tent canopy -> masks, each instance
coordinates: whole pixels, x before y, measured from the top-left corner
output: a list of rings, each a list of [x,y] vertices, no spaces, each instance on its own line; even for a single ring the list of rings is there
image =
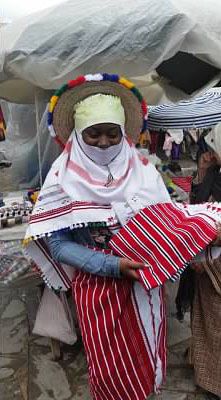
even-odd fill
[[[157,106],[153,106],[149,107],[148,128],[154,130],[160,130],[175,129],[179,128],[183,129],[188,128],[207,128],[221,122],[221,88],[214,88],[209,90],[200,96],[188,101],[184,101],[174,104],[165,104]]]
[[[192,55],[216,68],[209,74],[205,82],[216,75],[221,69],[221,33],[219,0],[202,0],[200,6],[194,6],[190,0],[136,0],[131,1],[121,0],[120,5],[118,0],[82,0],[78,2],[70,0],[61,4],[23,18],[1,29],[0,72],[0,97],[13,101],[13,93],[10,86],[10,92],[7,91],[7,82],[12,80],[21,86],[25,82],[34,87],[38,87],[49,90],[57,88],[63,83],[79,74],[102,72],[116,73],[130,77],[137,77],[148,74],[160,66],[164,61],[172,59],[172,66],[167,73],[167,67],[157,71],[172,82],[170,71],[174,75],[173,68],[174,64],[173,57],[179,52]],[[33,95],[27,96],[27,90],[22,102],[33,99]],[[185,67],[182,61],[176,68]],[[14,94],[17,95],[16,84]]]

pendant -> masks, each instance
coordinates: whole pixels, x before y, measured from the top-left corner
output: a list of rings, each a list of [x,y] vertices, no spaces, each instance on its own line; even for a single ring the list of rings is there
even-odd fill
[[[107,181],[104,186],[107,187],[109,187],[112,183],[114,180],[112,173],[111,174],[110,170],[108,176]]]

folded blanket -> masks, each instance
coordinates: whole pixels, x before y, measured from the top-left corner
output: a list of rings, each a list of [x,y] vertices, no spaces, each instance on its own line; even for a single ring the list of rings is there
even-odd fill
[[[190,261],[212,241],[216,238],[217,234],[216,225],[216,215],[209,205],[191,208],[192,206],[169,203],[148,206],[135,215],[129,222],[114,235],[109,243],[114,252],[121,256],[146,264],[146,267],[138,272],[142,282],[148,290],[163,284],[170,278],[177,278]]]

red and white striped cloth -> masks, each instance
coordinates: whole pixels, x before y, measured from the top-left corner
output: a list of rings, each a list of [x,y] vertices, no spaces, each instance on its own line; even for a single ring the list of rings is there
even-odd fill
[[[55,288],[70,288],[73,273],[75,272],[72,284],[74,301],[76,305],[78,317],[87,358],[91,391],[94,400],[145,400],[150,393],[159,391],[165,377],[166,369],[166,325],[162,286],[147,292],[138,282],[134,284],[126,280],[100,277],[88,274],[70,267],[64,268],[52,258],[44,240],[40,239],[31,242],[39,264],[42,265],[42,271],[46,284]]]
[[[133,285],[131,281],[100,277],[77,271],[73,284],[73,295],[75,302],[88,364],[91,393],[94,400],[146,400],[150,393],[158,391],[165,376],[166,364],[165,328],[166,324],[162,288],[157,288],[151,291],[146,292],[138,282]]]
[[[192,176],[180,177],[182,176],[176,176],[171,178],[173,183],[178,186],[182,189],[187,193],[190,193],[191,191],[192,182],[193,178]]]
[[[176,280],[185,268],[188,262],[211,242],[216,236],[216,227],[215,222],[221,222],[221,203],[208,203],[197,205],[165,203],[148,206],[131,219],[129,223],[119,230],[117,234],[113,236],[109,244],[114,253],[138,261],[148,264],[148,268],[139,271],[142,282],[146,281],[145,287],[150,289],[158,286],[164,284],[167,279]],[[41,268],[42,275],[48,286],[58,290],[66,290],[70,288],[71,282],[74,272],[73,268],[63,264],[61,265],[53,260],[43,238],[29,242],[29,252],[37,265]]]
[[[165,281],[178,274],[195,255],[205,248],[217,235],[215,220],[210,216],[214,215],[207,210],[205,205],[204,212],[182,206],[177,206],[172,203],[165,203],[150,206],[143,209],[136,215],[122,228],[112,238],[109,244],[116,254],[130,259],[136,261],[142,262],[148,266],[143,269],[138,271],[141,280],[147,289],[154,288],[165,283]]]
[[[27,241],[31,239],[35,240],[52,232],[68,228],[72,229],[81,227],[94,222],[104,222],[109,226],[119,223],[119,216],[116,215],[114,204],[124,204],[132,198],[135,194],[142,206],[159,202],[170,201],[170,198],[160,175],[152,164],[140,159],[135,147],[130,142],[127,138],[124,139],[121,154],[111,163],[111,174],[115,177],[111,185],[106,186],[109,172],[105,166],[97,165],[86,156],[79,145],[74,132],[69,139],[63,152],[53,164],[47,176],[39,195],[29,222],[25,238]],[[124,206],[124,213],[126,209]]]

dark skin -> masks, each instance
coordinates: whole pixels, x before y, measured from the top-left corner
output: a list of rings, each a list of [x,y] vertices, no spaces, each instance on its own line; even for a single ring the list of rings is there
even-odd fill
[[[97,124],[87,128],[82,132],[82,136],[85,143],[91,146],[93,146],[98,147],[102,149],[106,149],[111,146],[119,144],[122,138],[122,134],[120,126],[112,123],[100,123],[102,124]]]
[[[85,143],[91,146],[98,147],[102,149],[106,149],[111,146],[119,144],[122,138],[122,134],[120,126],[112,123],[100,123],[102,124],[97,124],[87,128],[82,132],[82,136]],[[126,258],[120,258],[120,273],[126,278],[134,280],[138,280],[138,275],[136,270],[144,268],[144,264],[137,262],[132,261]]]

